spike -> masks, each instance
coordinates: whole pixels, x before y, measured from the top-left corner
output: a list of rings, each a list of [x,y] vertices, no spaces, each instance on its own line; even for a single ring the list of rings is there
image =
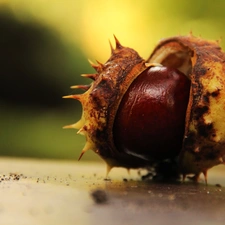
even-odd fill
[[[88,90],[89,89],[91,85],[76,85],[69,87],[72,89],[77,89]]]
[[[94,69],[98,68],[98,65],[94,64],[89,58],[88,61],[90,64]]]
[[[127,168],[127,172],[130,176],[130,168]]]
[[[81,74],[82,77],[89,78],[93,80],[96,80],[98,78],[98,74]]]
[[[79,129],[77,133],[77,134],[84,135],[85,135],[85,129],[84,131],[83,127]]]
[[[104,64],[103,64],[97,60],[96,61],[99,65],[100,66],[103,68],[104,68]]]
[[[80,129],[84,124],[84,122],[81,118],[79,121],[73,124],[64,126],[63,129]]]
[[[94,64],[91,60],[88,59],[88,60],[91,65],[98,73],[102,72],[102,67],[99,63],[98,65]]]
[[[104,68],[104,64],[103,64],[97,60],[96,61],[98,64],[98,68],[96,68],[97,72],[100,73],[102,72]]]
[[[110,50],[111,48],[111,54],[115,53],[114,52],[114,49],[109,39]]]
[[[78,159],[78,162],[80,160],[86,151],[91,149],[92,148],[92,144],[88,141],[87,141]]]
[[[116,45],[116,49],[119,49],[123,47],[120,43],[116,36],[114,34],[114,37]]]
[[[106,174],[106,178],[108,178],[109,173],[113,167],[108,164],[107,165]]]
[[[207,184],[207,170],[203,171],[203,173],[206,186]]]
[[[63,126],[63,129],[73,129],[75,127],[73,125],[75,124],[72,124],[70,125]]]
[[[82,151],[78,159],[79,162],[80,160],[84,154],[85,152]]]
[[[82,99],[82,95],[66,95],[68,96],[64,96],[61,98],[70,99],[75,99],[80,101]]]
[[[82,151],[86,152],[87,151],[92,149],[93,147],[93,146],[90,141],[87,140],[85,145]]]
[[[85,122],[83,116],[81,119],[74,124],[73,123],[73,127],[76,129],[79,129],[83,126]]]
[[[67,99],[72,99],[73,97],[73,95],[68,95],[66,96],[61,97]]]
[[[95,65],[89,58],[88,61],[92,67],[93,64],[94,65]]]

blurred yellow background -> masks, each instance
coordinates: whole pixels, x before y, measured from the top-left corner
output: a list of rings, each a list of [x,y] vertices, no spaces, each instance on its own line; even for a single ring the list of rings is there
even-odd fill
[[[49,158],[77,159],[85,142],[84,137],[77,135],[75,130],[63,130],[62,126],[77,121],[81,114],[81,108],[79,102],[68,100],[63,100],[61,96],[76,92],[68,88],[72,85],[87,83],[91,81],[80,77],[80,73],[90,73],[94,71],[87,62],[87,58],[104,62],[108,59],[110,52],[108,40],[113,41],[113,34],[115,34],[123,45],[131,47],[138,51],[143,58],[147,58],[158,41],[162,38],[177,35],[185,35],[191,31],[194,35],[208,39],[221,40],[221,46],[225,48],[225,31],[224,27],[225,21],[225,0],[208,1],[204,0],[173,0],[169,1],[165,0],[125,0],[121,1],[117,0],[32,0],[0,0],[0,82],[1,86],[0,93],[0,155]],[[89,152],[84,155],[83,160],[98,159],[94,153]]]

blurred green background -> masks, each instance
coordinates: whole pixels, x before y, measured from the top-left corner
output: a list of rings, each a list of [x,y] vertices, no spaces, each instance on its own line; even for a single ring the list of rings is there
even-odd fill
[[[75,130],[62,130],[63,125],[71,124],[78,120],[81,114],[81,105],[74,100],[61,99],[63,95],[77,93],[70,89],[70,85],[87,83],[91,80],[80,78],[80,74],[94,72],[87,61],[87,58],[103,62],[108,59],[110,52],[108,40],[113,41],[113,34],[115,34],[123,45],[136,49],[143,58],[147,58],[160,38],[181,34],[185,35],[191,31],[194,35],[203,37],[207,39],[221,40],[221,46],[225,48],[225,31],[224,27],[225,21],[225,0],[219,0],[210,1],[204,0],[169,0],[143,0],[139,1],[133,0],[113,0],[115,1],[96,0],[0,0],[0,131],[0,155],[7,156],[71,159],[77,160],[85,142],[84,137],[77,135]],[[84,155],[82,160],[96,160],[100,159],[90,151]]]

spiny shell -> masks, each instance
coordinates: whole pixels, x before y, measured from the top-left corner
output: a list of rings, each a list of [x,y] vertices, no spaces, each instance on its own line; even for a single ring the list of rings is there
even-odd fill
[[[221,50],[217,42],[207,41],[190,35],[188,36],[180,36],[162,40],[153,52],[147,61],[143,60],[133,49],[122,46],[115,37],[116,49],[111,48],[112,54],[108,61],[104,64],[99,63],[95,65],[91,63],[93,68],[98,72],[95,74],[88,74],[82,75],[94,80],[90,86],[79,85],[72,87],[87,90],[84,94],[65,96],[67,98],[73,98],[78,100],[82,103],[83,111],[81,120],[76,123],[65,127],[79,129],[78,133],[85,135],[87,140],[86,144],[81,154],[80,158],[87,149],[92,149],[104,159],[108,166],[108,172],[112,167],[119,166],[128,168],[134,168],[151,166],[155,161],[147,161],[118,151],[115,147],[113,140],[113,124],[117,109],[124,94],[135,78],[149,66],[154,66],[154,63],[159,63],[165,66],[176,68],[188,76],[191,81],[190,97],[187,110],[186,117],[185,135],[181,152],[178,158],[179,162],[179,169],[185,178],[186,174],[194,174],[196,181],[202,171],[206,177],[207,170],[212,167],[223,162],[225,158],[225,77],[225,55]]]

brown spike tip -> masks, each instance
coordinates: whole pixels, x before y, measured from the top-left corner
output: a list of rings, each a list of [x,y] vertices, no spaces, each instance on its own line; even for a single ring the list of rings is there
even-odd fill
[[[61,98],[70,99],[75,99],[80,101],[82,99],[81,95],[66,95],[68,96],[64,96]]]
[[[69,87],[72,89],[81,89],[86,91],[87,90],[90,88],[90,85],[76,85]]]
[[[89,78],[93,80],[96,80],[98,76],[98,74],[81,74],[82,77]]]
[[[114,49],[110,40],[109,39],[110,51],[111,49],[111,54],[113,54],[114,50]]]
[[[80,160],[81,159],[85,152],[83,151],[82,151],[78,159],[79,162]]]
[[[89,62],[93,69],[94,68],[98,73],[102,72],[103,69],[102,64],[97,64],[99,65],[94,64],[91,60],[88,59]]]
[[[114,37],[116,45],[116,49],[119,49],[123,47],[120,43],[116,36],[114,34]]]

